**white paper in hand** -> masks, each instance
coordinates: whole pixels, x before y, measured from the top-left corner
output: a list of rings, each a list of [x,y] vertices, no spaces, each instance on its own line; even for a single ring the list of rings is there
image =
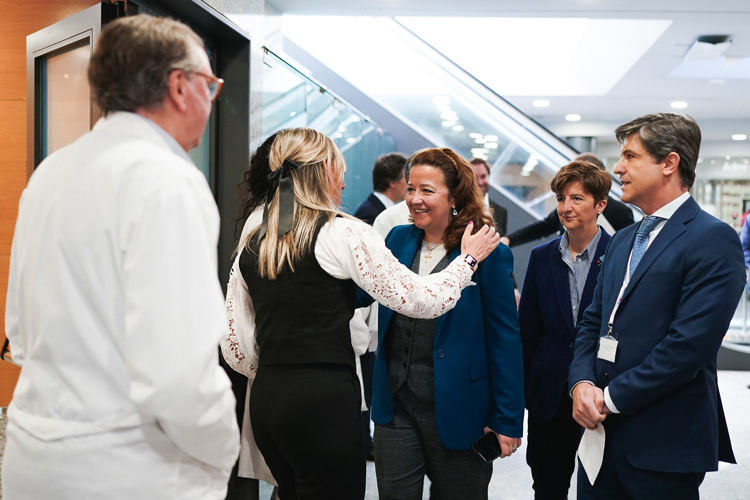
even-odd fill
[[[600,422],[593,431],[588,429],[585,430],[578,449],[578,456],[583,466],[589,481],[591,485],[593,485],[600,470],[602,465],[605,443],[605,431],[603,426]]]

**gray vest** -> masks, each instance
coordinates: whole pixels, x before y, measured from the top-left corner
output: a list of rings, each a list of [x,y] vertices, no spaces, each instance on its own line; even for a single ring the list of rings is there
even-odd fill
[[[400,314],[395,314],[392,329],[388,366],[389,379],[393,397],[405,383],[413,394],[423,403],[434,402],[433,343],[435,328],[435,320],[417,319],[407,317]],[[451,261],[450,254],[446,254],[437,264],[431,274],[439,272],[446,268]],[[418,250],[410,267],[413,272],[418,273],[419,269],[421,252]]]

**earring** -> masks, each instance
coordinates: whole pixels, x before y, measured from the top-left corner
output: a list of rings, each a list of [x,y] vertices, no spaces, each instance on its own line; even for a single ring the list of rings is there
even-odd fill
[[[455,216],[458,214],[458,213],[455,207],[453,207],[452,215]]]

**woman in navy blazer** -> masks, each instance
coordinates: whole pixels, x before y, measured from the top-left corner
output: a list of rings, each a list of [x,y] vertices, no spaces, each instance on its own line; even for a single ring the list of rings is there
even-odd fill
[[[523,424],[523,388],[522,357],[512,279],[513,257],[507,246],[500,245],[479,267],[474,276],[475,286],[467,287],[453,310],[433,321],[409,320],[381,306],[379,313],[379,343],[375,366],[372,417],[376,425],[374,437],[378,487],[381,500],[396,498],[400,500],[421,499],[424,476],[429,469],[433,500],[468,498],[485,499],[493,468],[471,450],[472,443],[487,432],[495,432],[504,457],[512,454],[521,443]],[[407,202],[414,225],[398,226],[387,237],[386,244],[401,262],[422,274],[433,272],[460,252],[458,237],[469,222],[478,228],[485,224],[493,225],[491,215],[485,211],[473,168],[451,149],[426,149],[415,154],[407,165]]]
[[[592,300],[602,259],[611,237],[597,223],[597,218],[606,205],[611,183],[610,174],[591,163],[577,160],[561,168],[551,181],[551,187],[557,196],[557,212],[566,232],[560,237],[533,249],[529,261],[519,306],[519,319],[523,350],[526,406],[529,412],[528,427],[527,462],[531,468],[536,499],[566,499],[575,463],[576,453],[582,430],[572,417],[572,402],[567,393],[567,374],[572,358],[577,323]]]

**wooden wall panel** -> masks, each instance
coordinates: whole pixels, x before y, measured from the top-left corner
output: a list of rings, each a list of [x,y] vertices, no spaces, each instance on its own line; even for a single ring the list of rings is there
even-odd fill
[[[4,313],[7,288],[8,266],[12,236],[17,214],[18,202],[26,181],[26,36],[100,2],[95,0],[0,0],[0,88],[0,183],[0,342],[4,340]],[[0,367],[0,406],[8,406],[18,375],[18,369],[9,363],[1,362]]]

